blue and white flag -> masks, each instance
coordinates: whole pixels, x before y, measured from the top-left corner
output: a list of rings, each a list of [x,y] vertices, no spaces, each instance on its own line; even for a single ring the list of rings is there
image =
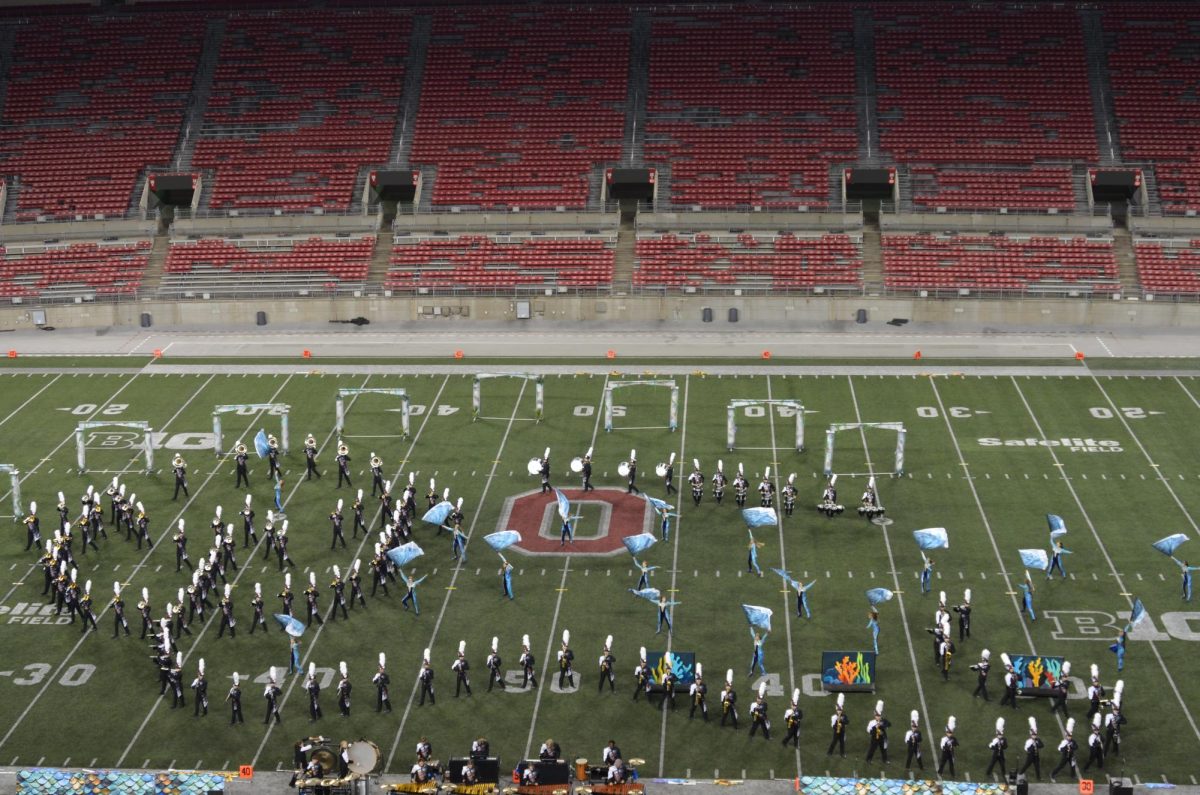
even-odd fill
[[[777,524],[777,517],[773,508],[767,507],[750,507],[742,510],[742,516],[748,528],[752,528],[773,525]]]
[[[570,518],[570,504],[566,496],[559,489],[555,488],[554,491],[556,496],[558,507],[558,513],[563,522],[568,522]]]
[[[1148,615],[1146,610],[1140,598],[1135,598],[1131,612],[1128,628],[1131,630],[1135,629]]]
[[[1019,549],[1022,565],[1026,568],[1035,569],[1045,571],[1049,566],[1049,556],[1045,549]]]
[[[428,524],[437,525],[443,525],[450,514],[454,506],[451,502],[444,500],[431,508],[423,515],[422,520]]]
[[[303,635],[305,630],[305,624],[295,617],[284,614],[274,614],[274,617],[288,635],[295,637],[299,637]]]
[[[415,542],[409,542],[400,546],[390,550],[386,553],[389,560],[397,567],[403,567],[416,558],[424,554],[422,549]]]
[[[769,608],[759,606],[744,604],[742,606],[750,626],[760,628],[768,632],[771,632],[771,618],[774,612]]]
[[[800,588],[800,583],[792,578],[789,572],[778,568],[772,568],[771,570],[782,578],[786,584],[790,585],[798,591]]]
[[[1065,524],[1060,516],[1052,514],[1048,514],[1047,519],[1050,531],[1051,544],[1060,537],[1068,533]]]
[[[1180,533],[1176,533],[1154,542],[1152,546],[1159,551],[1168,556],[1173,556],[1174,551],[1185,542],[1190,539],[1184,534]]]
[[[674,506],[669,504],[663,500],[651,497],[643,493],[642,496],[658,513],[668,513],[674,510]]]
[[[270,448],[267,435],[261,428],[254,438],[254,447],[259,458],[265,458],[269,453]]]
[[[639,590],[628,589],[632,594],[636,596],[657,604],[661,595],[659,589],[655,588],[647,588]]]
[[[625,546],[632,555],[636,556],[652,546],[657,540],[653,534],[649,533],[642,533],[637,535],[627,536],[622,539]]]
[[[521,541],[521,536],[519,532],[511,530],[506,530],[492,533],[485,536],[483,540],[495,551],[499,552]]]
[[[913,535],[918,547],[922,550],[929,550],[941,548],[949,548],[949,543],[948,534],[945,528],[937,527],[913,531]]]
[[[869,603],[873,607],[883,602],[889,601],[894,597],[894,593],[890,590],[885,588],[874,588],[866,591],[866,596]]]

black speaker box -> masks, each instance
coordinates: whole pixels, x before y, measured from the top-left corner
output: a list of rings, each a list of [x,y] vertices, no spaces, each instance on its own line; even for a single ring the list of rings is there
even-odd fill
[[[1109,789],[1110,795],[1132,795],[1133,791],[1133,784],[1130,778],[1114,778],[1110,780],[1110,787]]]

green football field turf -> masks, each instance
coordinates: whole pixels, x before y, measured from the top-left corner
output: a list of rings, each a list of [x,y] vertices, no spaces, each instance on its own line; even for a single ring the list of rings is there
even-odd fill
[[[983,778],[995,717],[1008,718],[1011,766],[1033,714],[1047,743],[1043,767],[1053,767],[1060,728],[1047,700],[1022,699],[1019,710],[1000,709],[1001,651],[1066,656],[1083,684],[1094,661],[1109,689],[1118,678],[1108,646],[1135,596],[1144,601],[1151,620],[1128,646],[1123,757],[1108,764],[1143,779],[1191,783],[1200,734],[1190,708],[1199,694],[1192,642],[1200,639],[1200,613],[1181,600],[1178,568],[1149,545],[1170,532],[1198,535],[1200,382],[1191,377],[1027,376],[672,376],[680,390],[678,431],[667,430],[668,390],[643,387],[616,391],[623,414],[606,433],[601,418],[605,383],[642,377],[642,369],[620,376],[547,376],[544,419],[534,422],[534,385],[514,378],[484,382],[482,419],[472,421],[470,376],[208,375],[0,374],[0,462],[20,467],[24,501],[37,500],[45,533],[52,529],[58,489],[74,511],[87,484],[103,489],[116,473],[148,508],[157,545],[147,554],[113,533],[98,553],[76,554],[99,608],[106,608],[114,578],[123,583],[134,636],[112,640],[112,611],[99,615],[100,631],[83,636],[76,625],[27,621],[29,605],[41,602],[42,576],[21,524],[12,524],[0,555],[0,764],[211,768],[290,766],[292,742],[310,734],[376,742],[390,772],[407,771],[419,736],[427,735],[439,760],[465,754],[471,739],[485,734],[507,769],[552,736],[568,757],[596,759],[610,737],[650,775],[741,778],[804,774],[879,775],[884,765],[864,762],[867,720],[878,697],[892,722],[890,775],[903,775],[903,735],[910,709],[920,709],[928,774],[936,765],[932,747],[951,714],[959,721],[959,777]],[[230,727],[223,699],[233,670],[252,680],[288,660],[282,632],[248,634],[253,583],[260,582],[274,613],[282,580],[275,561],[239,548],[234,583],[239,635],[218,639],[215,615],[183,639],[185,686],[206,659],[212,704],[207,719],[160,699],[147,644],[138,640],[137,593],[148,586],[157,614],[186,578],[175,572],[170,529],[186,517],[193,559],[208,547],[208,524],[218,504],[234,522],[245,492],[233,489],[233,463],[205,449],[216,404],[281,402],[290,405],[291,445],[285,491],[297,593],[315,569],[328,611],[330,569],[361,557],[369,595],[369,540],[349,538],[350,549],[330,552],[329,511],[355,491],[335,488],[334,394],[339,387],[403,387],[414,405],[411,438],[402,438],[397,400],[373,394],[348,401],[346,434],[356,485],[370,493],[369,456],[376,451],[400,483],[414,472],[421,498],[431,476],[463,499],[471,540],[466,566],[454,567],[448,538],[418,524],[421,613],[404,612],[396,587],[340,620],[306,631],[303,658],[333,672],[345,660],[355,687],[352,718],[339,718],[332,685],[322,695],[325,719],[310,725],[302,680],[284,680],[283,724],[264,727],[262,684],[244,684],[245,726]],[[668,635],[655,635],[655,608],[626,591],[636,583],[628,555],[512,555],[516,601],[501,597],[496,556],[481,539],[498,528],[506,498],[539,488],[525,462],[552,447],[555,485],[578,487],[566,464],[594,443],[596,486],[625,491],[615,467],[637,448],[641,484],[652,496],[665,496],[653,465],[676,453],[680,513],[669,541],[649,550],[654,586],[678,599],[671,650],[696,653],[710,684],[710,720],[688,720],[686,697],[674,713],[631,699],[638,646],[665,651]],[[746,528],[732,500],[693,507],[684,481],[697,457],[708,480],[720,458],[729,472],[742,462],[753,489],[769,464],[774,478],[796,473],[800,493],[796,515],[756,531],[765,578],[746,573]],[[876,695],[849,694],[848,759],[825,755],[833,697],[818,693],[821,650],[870,650],[864,591],[874,586],[900,592],[882,608]],[[1047,546],[1046,513],[1060,514],[1068,526],[1067,580],[1035,574],[1037,622],[1021,619],[1014,592],[1022,573],[1017,548]],[[751,648],[742,602],[774,608],[774,629],[765,645],[773,741],[748,737],[748,709],[758,677],[747,674]],[[955,604],[968,586],[973,592],[973,636],[961,644],[948,682],[934,670],[929,634],[939,589]],[[857,422],[903,422],[907,430],[904,476],[891,477],[895,435],[878,429],[838,433],[833,461],[846,514],[831,520],[817,514],[827,426]],[[522,633],[530,634],[542,681],[539,691],[487,693],[484,657],[495,634],[507,669],[516,669]],[[87,475],[76,472],[75,425],[89,420],[148,421],[159,435],[154,474],[144,474],[130,431],[98,428],[89,438]],[[726,450],[726,405],[733,399],[798,399],[806,408],[806,452],[794,450],[794,419],[785,410],[738,410],[737,450]],[[911,531],[932,525],[948,528],[951,548],[937,551],[933,595],[919,593],[921,558]],[[580,683],[578,692],[554,692],[553,652],[563,629],[570,629]],[[893,524],[884,529],[857,517],[853,509],[871,471]],[[782,748],[783,715],[793,687],[806,687],[800,752]],[[802,619],[770,567],[781,566],[811,582],[812,620]],[[726,668],[734,668],[743,728],[719,728],[718,693]],[[226,447],[262,428],[278,433],[278,417],[224,414]],[[379,651],[387,652],[395,712],[376,715],[371,679]],[[614,635],[618,692],[597,692],[596,659],[605,635]],[[985,646],[993,652],[992,704],[972,699],[972,664]],[[451,664],[460,639],[466,639],[475,696],[454,699]],[[437,705],[417,706],[415,679],[426,646],[437,672]],[[188,460],[191,499],[171,502],[170,459],[178,450]],[[311,431],[321,446],[322,481],[303,482],[302,439]],[[271,499],[263,462],[254,460],[250,478],[260,526]],[[1070,700],[1082,748],[1086,699]],[[580,538],[605,532],[589,506]],[[1095,451],[1037,440],[1095,440]],[[641,530],[613,526],[614,536]]]

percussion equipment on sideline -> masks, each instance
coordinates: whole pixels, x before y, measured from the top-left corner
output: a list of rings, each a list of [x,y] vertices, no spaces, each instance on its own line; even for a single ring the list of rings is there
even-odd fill
[[[347,749],[348,761],[348,767],[351,772],[362,775],[369,775],[378,772],[381,760],[381,753],[379,747],[373,742],[366,740],[358,740],[350,744]]]
[[[583,468],[583,460],[579,457],[575,457],[569,462],[569,467],[572,472],[577,474],[582,472]]]
[[[580,782],[588,780],[588,760],[585,758],[577,758],[575,761],[575,772],[576,780]]]
[[[641,758],[632,758],[625,761],[629,766],[635,768],[645,764],[645,760]]]
[[[660,477],[665,477],[667,473],[668,465],[665,463],[658,463],[655,468],[656,475]]]
[[[331,770],[336,771],[338,768],[338,754],[337,750],[333,745],[323,744],[315,745],[310,754],[310,759],[315,760],[319,762],[323,770]]]
[[[527,464],[527,470],[530,475],[536,475],[540,474],[542,466],[541,460],[535,457],[536,458],[531,458]]]
[[[630,470],[630,466],[628,462],[620,462],[617,467],[618,474],[622,477],[628,477]]]

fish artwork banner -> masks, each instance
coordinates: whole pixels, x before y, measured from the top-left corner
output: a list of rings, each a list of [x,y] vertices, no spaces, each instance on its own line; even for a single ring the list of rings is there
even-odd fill
[[[695,679],[696,657],[695,652],[667,652],[647,651],[646,659],[650,672],[651,683],[662,686],[667,660],[676,677],[676,689],[679,693],[684,689],[680,686],[692,684]]]
[[[822,651],[821,662],[821,680],[823,690],[827,692],[874,692],[876,688],[875,678],[876,668],[876,654],[872,651]]]
[[[1018,688],[1021,695],[1034,696],[1053,696],[1055,686],[1062,674],[1064,657],[1029,655],[1009,652],[1008,655],[1012,663],[1014,671],[1018,677]]]

